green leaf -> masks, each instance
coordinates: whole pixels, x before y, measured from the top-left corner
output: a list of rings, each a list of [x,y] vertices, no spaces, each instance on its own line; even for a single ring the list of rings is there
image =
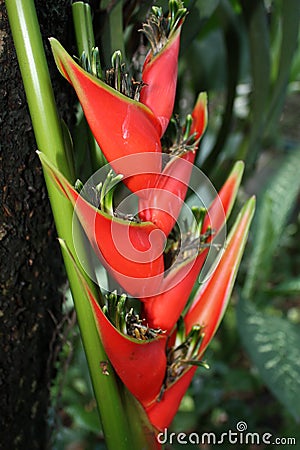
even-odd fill
[[[253,243],[253,250],[248,262],[248,268],[246,280],[244,285],[243,294],[248,299],[253,293],[258,288],[268,279],[271,269],[271,260],[273,252],[274,232],[271,210],[271,199],[265,194],[264,199],[259,206],[256,215]]]
[[[212,0],[208,1],[204,0],[198,0],[194,1],[192,0],[190,6],[186,1],[186,5],[190,13],[187,16],[185,25],[182,30],[181,47],[185,51],[195,40],[199,39],[199,34],[203,33],[206,23],[211,17],[219,4],[220,0]],[[198,57],[196,60],[199,62]]]
[[[66,412],[72,417],[76,425],[77,426],[86,431],[91,432],[96,435],[100,434],[101,427],[98,414],[96,405],[83,405],[79,403],[74,403],[66,408]]]
[[[218,5],[220,0],[209,0],[211,1],[203,0],[197,0],[195,3],[194,7],[192,9],[192,13],[194,9],[194,8],[198,11],[200,18],[207,18],[211,16],[215,10]]]
[[[257,0],[249,2],[248,0],[240,0],[248,30],[250,55],[251,61],[252,88],[251,97],[251,115],[250,119],[251,123],[249,137],[247,137],[242,152],[238,158],[244,159],[246,155],[252,167],[256,160],[260,148],[260,144],[264,131],[265,114],[270,88],[270,49],[269,34],[268,17],[263,0]]]
[[[279,169],[271,179],[266,188],[263,195],[259,198],[255,222],[252,229],[254,234],[253,241],[253,250],[249,259],[247,276],[244,288],[243,295],[246,299],[252,297],[255,290],[261,290],[261,288],[268,278],[274,261],[274,255],[278,247],[286,223],[290,212],[296,200],[300,187],[300,161],[299,148],[290,153],[283,161]]]
[[[300,294],[300,278],[293,278],[283,282],[269,290],[268,291],[269,294],[276,295],[297,296],[299,296]]]
[[[280,52],[279,58],[277,58],[277,65],[278,63],[270,104],[268,110],[267,124],[266,124],[269,134],[277,124],[283,106],[291,70],[291,66],[297,46],[297,42],[299,34],[300,8],[300,4],[299,0],[290,0],[288,1],[281,1],[281,7],[280,16],[282,23],[282,32]],[[278,23],[276,28],[278,32]]]
[[[204,164],[203,169],[209,173],[213,173],[213,178],[218,179],[218,183],[223,182],[224,176],[224,169],[216,167],[216,163],[229,136],[232,127],[232,123],[234,103],[236,96],[236,91],[241,69],[242,39],[241,31],[237,20],[237,16],[229,1],[222,0],[220,3],[216,12],[216,16],[223,32],[223,37],[226,53],[226,66],[227,70],[226,83],[226,103],[224,107],[222,122],[218,132],[217,138],[213,147],[209,155]],[[222,175],[218,173],[221,171]]]
[[[249,301],[241,300],[238,305],[237,311],[238,317],[238,326],[243,343],[250,356],[255,366],[257,367],[262,378],[268,387],[277,398],[287,409],[293,416],[296,420],[300,420],[300,349],[299,345],[300,339],[300,328],[281,317],[274,316],[265,312],[260,311]]]

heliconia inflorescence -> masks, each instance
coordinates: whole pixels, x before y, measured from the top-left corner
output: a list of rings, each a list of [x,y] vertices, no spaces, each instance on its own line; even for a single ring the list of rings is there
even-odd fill
[[[39,153],[44,169],[60,191],[72,204],[75,212],[98,259],[120,288],[105,296],[104,305],[99,305],[78,269],[78,273],[94,316],[98,331],[111,364],[122,381],[144,408],[153,427],[158,431],[169,426],[209,343],[214,335],[224,313],[230,297],[247,238],[256,202],[252,197],[243,207],[234,224],[224,247],[219,250],[218,261],[205,282],[195,289],[195,284],[212,248],[218,246],[217,241],[231,212],[242,177],[243,162],[236,163],[216,198],[204,207],[192,208],[192,225],[183,229],[178,231],[178,221],[184,207],[200,140],[207,126],[207,95],[200,92],[194,107],[183,126],[177,124],[177,135],[173,144],[166,150],[160,141],[169,124],[173,110],[177,83],[177,71],[181,29],[187,12],[180,0],[170,0],[170,14],[166,17],[160,8],[155,7],[143,30],[151,45],[142,69],[142,78],[137,93],[131,98],[118,86],[111,86],[94,74],[89,73],[74,60],[55,39],[51,39],[52,52],[60,72],[75,89],[92,132],[115,175],[109,174],[104,182],[93,188],[96,193],[96,203],[86,197],[83,190],[74,187],[45,155]],[[127,186],[135,199],[137,208],[135,215],[118,213],[114,200],[114,187],[111,182],[117,179]],[[128,305],[127,295],[135,298],[139,311]]]

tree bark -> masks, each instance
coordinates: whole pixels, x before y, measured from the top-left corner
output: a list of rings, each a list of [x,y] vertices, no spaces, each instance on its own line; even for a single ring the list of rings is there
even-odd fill
[[[47,448],[49,436],[47,421],[47,411],[49,404],[49,387],[54,374],[53,365],[53,347],[56,336],[56,325],[61,321],[62,315],[61,309],[62,295],[60,289],[65,279],[64,271],[39,159],[35,154],[36,146],[20,74],[8,22],[4,0],[0,0],[0,259],[1,263],[0,278],[0,395],[1,401],[0,424],[0,448],[14,450],[23,449],[30,450]],[[36,5],[59,108],[68,123],[72,115],[71,95],[65,82],[58,72],[49,51],[48,36],[54,36],[61,40],[64,45],[69,45],[66,41],[72,33],[70,0],[53,0],[49,2],[38,0]]]

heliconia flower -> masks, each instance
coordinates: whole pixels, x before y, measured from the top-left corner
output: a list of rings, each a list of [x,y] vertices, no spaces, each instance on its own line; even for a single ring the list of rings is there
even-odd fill
[[[187,334],[191,330],[192,326],[196,323],[204,326],[204,337],[199,350],[199,356],[201,356],[214,335],[222,319],[226,309],[233,287],[237,274],[238,269],[246,243],[249,229],[254,214],[255,206],[255,199],[253,196],[243,208],[230,232],[230,233],[224,254],[210,279],[208,283],[201,287],[195,295],[194,301],[184,318]]]
[[[116,172],[124,174],[125,182],[132,191],[137,191],[141,189],[153,186],[155,179],[161,168],[161,160],[152,156],[147,160],[147,153],[161,153],[160,137],[162,133],[160,122],[149,108],[140,102],[133,100],[117,91],[99,79],[82,69],[71,57],[56,39],[51,37],[50,41],[56,64],[61,73],[74,87],[92,132],[105,156]],[[114,161],[122,157],[143,152],[143,159],[137,158],[135,166],[129,165],[120,169]],[[137,175],[144,171],[145,165],[149,171],[145,174]]]
[[[149,420],[156,429],[160,431],[165,429],[169,427],[174,417],[177,412],[180,405],[181,401],[189,386],[197,369],[197,366],[190,366],[190,368],[175,382],[168,387],[165,391],[161,400],[150,405],[146,410]]]
[[[173,109],[176,89],[178,57],[181,27],[187,11],[179,0],[171,0],[170,5],[170,13],[168,17],[164,17],[161,8],[153,7],[156,17],[153,23],[150,19],[144,26],[144,31],[150,41],[152,48],[148,54],[142,72],[142,82],[139,94],[139,101],[130,98],[126,95],[111,87],[100,79],[86,71],[76,63],[56,39],[50,38],[52,50],[58,69],[74,88],[76,92],[92,132],[106,158],[116,172],[124,174],[124,182],[133,192],[152,187],[161,168],[161,158],[147,158],[147,153],[161,153],[160,139],[168,125]],[[138,158],[134,166],[128,165],[125,170],[119,167],[117,162],[121,157],[138,153],[144,153],[143,159]],[[146,165],[148,170],[146,174],[140,175]]]
[[[200,139],[205,131],[207,123],[207,97],[206,93],[200,93],[193,111],[191,117],[190,129],[185,132],[179,145],[183,147],[188,144],[192,149],[178,149],[183,152],[177,156],[173,156],[166,165],[164,169],[157,179],[154,187],[146,191],[140,196],[139,207],[139,215],[142,220],[153,222],[168,236],[173,227],[176,222],[186,195],[193,166]]]
[[[140,94],[140,101],[151,109],[160,122],[162,127],[162,134],[164,133],[168,125],[173,110],[176,92],[178,65],[178,57],[180,45],[180,39],[181,29],[187,10],[180,5],[181,1],[170,2],[170,9],[174,7],[173,2],[177,11],[171,11],[168,19],[165,19],[160,8],[154,8],[153,14],[143,28],[152,46],[146,57],[143,67],[142,78],[144,85]],[[164,36],[164,27],[159,22],[170,21],[169,28],[169,36]],[[171,18],[174,13],[176,17]]]
[[[145,85],[142,89],[140,95],[140,101],[151,109],[160,122],[162,129],[162,134],[164,133],[169,123],[170,117],[171,117],[174,105],[177,81],[177,68],[180,40],[180,28],[170,41],[159,54],[152,58],[152,51],[146,58],[143,69],[142,78]]]
[[[217,267],[210,278],[205,285],[200,287],[198,291],[195,295],[193,304],[186,314],[184,319],[186,334],[190,332],[193,326],[197,324],[203,327],[203,336],[197,357],[199,361],[215,333],[223,316],[229,300],[247,239],[250,225],[253,217],[255,206],[255,199],[251,198],[245,205],[241,211],[230,233],[225,251]],[[159,431],[169,426],[190,383],[197,367],[187,364],[183,374],[174,382],[167,386],[160,401],[150,405],[146,410],[150,421]]]
[[[202,249],[198,256],[194,255],[184,261],[178,266],[171,270],[163,280],[161,289],[162,293],[151,297],[144,298],[143,312],[149,325],[154,328],[160,328],[169,332],[172,330],[183,310],[201,270],[208,254],[209,247]],[[215,230],[214,237],[220,230],[229,216],[233,206],[243,174],[244,166],[243,162],[238,160],[220,191],[218,196],[209,208],[204,220],[204,224],[200,233],[205,233],[209,227]],[[209,242],[213,236],[207,239]]]
[[[157,334],[155,338],[146,340],[139,340],[133,337],[124,334],[117,329],[104,314],[102,310],[82,275],[65,243],[61,241],[60,242],[65,254],[75,267],[80,281],[84,289],[88,301],[93,312],[96,325],[106,353],[112,365],[120,378],[129,390],[141,403],[145,408],[158,397],[165,376],[166,366],[166,354],[165,349],[167,336],[164,334]]]
[[[138,340],[125,335],[119,332],[104,315],[101,309],[97,304],[93,298],[92,300],[97,322],[100,332],[104,348],[111,362],[117,373],[126,386],[137,399],[145,406],[155,401],[159,394],[163,383],[166,369],[166,334],[162,334],[150,340]]]
[[[39,153],[43,166],[46,171],[65,197],[69,199],[75,207],[75,211],[97,255],[103,264],[126,291],[134,296],[139,296],[143,293],[154,292],[161,283],[164,271],[163,250],[165,241],[163,233],[153,224],[148,222],[138,223],[117,218],[97,209],[83,198],[71,185],[68,181],[50,162],[43,153]]]

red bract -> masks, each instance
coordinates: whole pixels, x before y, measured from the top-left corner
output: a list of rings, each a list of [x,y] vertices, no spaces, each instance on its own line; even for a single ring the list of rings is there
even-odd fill
[[[123,220],[111,216],[97,209],[80,196],[61,173],[50,163],[44,155],[39,153],[44,168],[61,191],[73,203],[77,215],[97,255],[103,264],[127,292],[135,296],[145,295],[156,291],[163,277],[164,267],[163,257],[164,239],[163,233],[152,223],[136,223]]]
[[[119,332],[104,315],[101,309],[89,292],[89,296],[95,313],[97,323],[105,350],[111,362],[117,373],[126,386],[131,392],[142,404],[145,407],[156,400],[159,395],[164,378],[166,369],[166,354],[165,349],[167,335],[160,335],[155,339],[143,341],[132,338]]]
[[[198,354],[199,360],[216,331],[224,313],[230,297],[247,238],[249,229],[254,212],[255,204],[255,198],[249,200],[240,213],[228,239],[227,245],[221,260],[213,274],[206,284],[199,289],[195,296],[194,303],[187,313],[184,319],[187,335],[195,324],[197,324],[203,327],[203,332],[204,336]],[[157,429],[161,430],[169,426],[173,418],[176,413],[181,400],[194,374],[196,367],[188,366],[181,377],[166,389],[160,402],[156,402],[147,408],[147,413],[150,421]]]
[[[146,410],[149,420],[154,427],[158,430],[163,430],[169,427],[180,405],[182,399],[188,388],[197,369],[198,368],[194,366],[189,369],[174,383],[167,388],[161,400],[150,405]]]
[[[209,214],[205,216],[202,229],[202,233],[205,233],[209,227],[212,227],[211,219],[213,216],[213,228],[218,229],[223,225],[224,216],[219,206],[220,200],[225,211],[231,211],[234,201],[236,197],[240,182],[244,167],[244,163],[242,161],[238,161],[235,165],[223,187],[220,190],[217,197],[212,204],[209,209]],[[226,218],[228,215],[226,212]]]
[[[144,63],[142,75],[142,79],[145,84],[141,91],[140,97],[140,101],[151,109],[161,124],[163,134],[167,127],[173,110],[175,98],[177,81],[178,53],[179,55],[181,25],[169,41],[157,55],[153,56],[153,50],[149,52]]]
[[[217,329],[226,309],[229,300],[246,243],[249,229],[255,208],[255,199],[251,198],[243,208],[238,217],[235,224],[231,230],[225,250],[220,262],[211,277],[208,283],[201,287],[195,295],[194,302],[184,318],[187,334],[191,330],[192,326],[196,323],[204,326],[204,337],[199,352],[199,356],[202,355]]]
[[[171,273],[163,280],[162,287],[162,293],[142,300],[144,301],[143,310],[143,314],[146,319],[149,326],[155,328],[157,327],[169,333],[172,331],[186,304],[196,280],[207,257],[208,249],[204,249],[197,257],[187,261],[179,269],[175,269],[175,273]],[[173,286],[170,289],[169,285]]]
[[[74,61],[57,40],[51,38],[50,42],[57,66],[61,73],[73,86],[77,94],[90,127],[102,151],[117,173],[123,173],[127,186],[134,191],[153,186],[156,178],[156,174],[160,172],[161,163],[160,158],[147,157],[147,153],[161,153],[160,137],[161,133],[161,125],[151,110],[141,103],[133,100],[121,94],[94,76],[86,72]],[[130,166],[120,168],[114,161],[121,157],[141,152],[145,155],[142,161],[138,158],[134,167]],[[141,176],[137,175],[142,172],[147,165],[148,173]]]
[[[186,139],[187,143],[191,138],[194,149],[185,151],[178,157],[174,156],[169,160],[161,174],[159,175],[153,188],[148,190],[140,196],[139,209],[139,215],[142,220],[152,222],[158,226],[168,236],[173,227],[176,222],[186,195],[199,142],[206,128],[207,122],[207,97],[206,93],[200,93],[192,114],[192,124],[190,132]]]
[[[131,392],[142,404],[145,407],[154,401],[159,395],[165,374],[166,366],[166,355],[165,351],[166,339],[166,335],[161,335],[152,340],[142,341],[132,338],[123,334],[116,329],[103,313],[103,312],[89,290],[88,294],[91,305],[94,311],[97,326],[100,333],[103,345],[108,356],[112,364],[118,375]]]
[[[193,119],[190,133],[191,135],[195,133],[195,140],[197,140],[201,138],[206,128],[207,124],[207,95],[204,91],[198,95],[198,97],[192,113],[192,119]]]
[[[171,270],[163,280],[161,289],[162,293],[153,297],[149,297],[144,300],[144,314],[150,326],[154,328],[160,328],[169,332],[172,330],[184,308],[199,274],[208,254],[208,248],[204,248],[199,255],[185,260],[178,266]],[[208,226],[215,230],[216,235],[223,226],[231,211],[241,180],[244,166],[242,162],[237,162],[229,176],[220,191],[219,195],[214,201],[208,210],[207,219],[202,230],[203,234],[207,230]]]
[[[180,40],[181,28],[186,16],[187,11],[182,2],[177,0],[169,1],[169,14],[165,18],[161,7],[152,7],[152,13],[148,19],[147,23],[143,24],[143,30],[147,37],[151,45],[151,49],[147,55],[143,67],[142,75],[143,87],[140,94],[140,101],[149,107],[153,112],[160,122],[162,127],[162,134],[164,133],[168,125],[173,109],[176,91],[178,64],[178,57],[180,45]]]
[[[168,18],[164,18],[159,8],[158,20],[154,20],[154,26],[150,21],[145,26],[148,31],[148,36],[155,36],[155,42],[145,61],[142,74],[143,85],[140,94],[140,101],[133,100],[114,89],[96,77],[83,70],[69,55],[56,39],[51,38],[50,42],[57,66],[61,73],[74,87],[92,132],[106,158],[117,173],[123,173],[125,184],[134,192],[154,186],[157,175],[162,167],[160,158],[147,158],[147,154],[154,153],[161,154],[160,138],[168,125],[173,109],[177,79],[177,70],[181,28],[186,12],[179,1],[170,2],[171,12]],[[120,167],[116,161],[125,156],[143,152],[144,158],[135,160],[134,166]],[[147,167],[147,174],[139,175]]]
[[[84,289],[88,301],[93,312],[95,322],[105,350],[109,359],[121,380],[122,380],[129,390],[141,403],[145,407],[155,400],[159,395],[165,374],[166,366],[166,355],[165,351],[166,339],[166,335],[162,334],[153,339],[141,341],[129,336],[125,335],[115,328],[105,315],[102,310],[77,266],[75,261],[65,243],[61,241],[61,245],[67,257],[72,263],[77,271],[78,277]]]

